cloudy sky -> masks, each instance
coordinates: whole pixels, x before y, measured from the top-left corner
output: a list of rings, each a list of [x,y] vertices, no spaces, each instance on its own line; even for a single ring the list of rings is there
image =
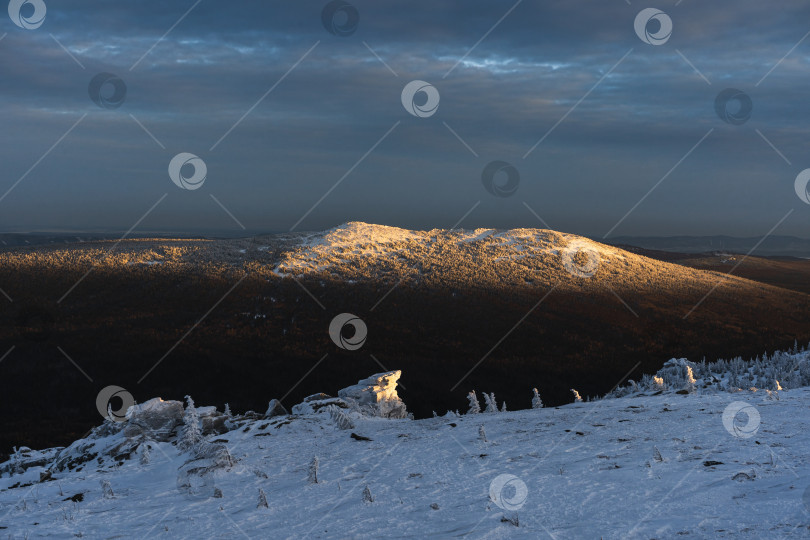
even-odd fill
[[[808,88],[810,77],[810,5],[801,0],[781,0],[777,6],[754,0],[668,0],[652,5],[633,0],[457,0],[351,0],[352,6],[309,0],[189,0],[121,2],[46,0],[40,6],[15,0],[0,25],[0,107],[3,119],[0,230],[125,230],[228,233],[323,229],[352,219],[413,228],[542,227],[595,236],[705,234],[763,236],[779,223],[776,233],[810,237],[810,207],[795,194],[794,178],[810,165]],[[178,173],[194,183],[203,162],[208,173],[198,189],[182,189],[170,179],[169,164],[181,152],[200,158]],[[753,106],[749,119],[738,100],[728,102],[726,121],[716,112],[715,99],[726,88],[738,88]],[[402,91],[412,80],[424,81],[440,105],[434,110],[423,91],[403,105]],[[495,195],[486,189],[481,174],[493,160],[511,165],[493,177]],[[664,12],[636,33],[636,15],[649,6]],[[105,79],[93,101],[91,82],[101,72],[116,76]],[[508,171],[520,175],[516,189],[504,186]],[[665,39],[667,19],[672,21],[672,35]],[[113,95],[121,80],[127,93]]]

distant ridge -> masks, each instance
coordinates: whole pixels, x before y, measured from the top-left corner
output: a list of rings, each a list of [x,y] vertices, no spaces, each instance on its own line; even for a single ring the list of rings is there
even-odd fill
[[[655,250],[685,253],[725,252],[746,254],[756,246],[756,250],[751,254],[762,256],[784,256],[804,258],[810,258],[810,239],[799,238],[792,236],[769,236],[764,240],[760,237],[737,237],[718,235],[714,236],[682,236],[660,237],[627,236],[613,237],[603,242],[613,245],[626,245]]]

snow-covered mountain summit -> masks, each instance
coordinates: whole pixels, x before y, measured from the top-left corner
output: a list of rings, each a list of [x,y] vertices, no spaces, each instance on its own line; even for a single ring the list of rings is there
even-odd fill
[[[452,264],[507,267],[514,265],[533,268],[556,259],[569,272],[576,275],[593,275],[603,261],[607,263],[624,260],[628,254],[622,250],[581,237],[543,229],[521,229],[501,230],[493,229],[455,230],[435,229],[428,231],[415,231],[393,227],[356,222],[350,222],[323,232],[300,235],[285,252],[275,270],[278,275],[298,275],[322,271],[334,271],[340,273],[353,268],[385,273],[393,272],[405,277],[414,273],[418,274],[432,266]]]

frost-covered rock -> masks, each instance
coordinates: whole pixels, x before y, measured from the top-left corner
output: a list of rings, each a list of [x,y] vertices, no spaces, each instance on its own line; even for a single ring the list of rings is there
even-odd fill
[[[383,373],[379,373],[360,381],[355,385],[343,389],[338,392],[339,397],[357,404],[362,411],[377,416],[388,418],[407,418],[407,412],[405,404],[398,396],[396,388],[401,374],[400,370]]]
[[[154,398],[144,403],[135,405],[129,408],[126,416],[127,420],[123,432],[124,436],[128,438],[141,437],[162,442],[168,441],[177,427],[182,423],[184,409],[182,402],[170,400],[166,402],[160,398]]]
[[[230,430],[226,423],[229,419],[229,416],[217,410],[215,406],[207,406],[205,407],[199,407],[196,409],[200,420],[202,433],[205,436],[222,434]]]
[[[201,498],[214,497],[216,489],[214,478],[218,472],[226,472],[232,468],[236,462],[227,447],[222,444],[202,444],[192,453],[192,458],[187,461],[178,469],[177,484],[178,489],[190,496]]]
[[[296,415],[302,415],[313,414],[332,405],[345,409],[349,408],[349,404],[344,400],[340,398],[336,398],[323,393],[317,393],[304,398],[302,403],[293,406],[292,413]]]
[[[265,414],[266,419],[272,418],[278,416],[285,416],[289,414],[285,407],[281,403],[278,399],[272,399],[269,403],[268,408]]]
[[[15,449],[15,452],[11,455],[9,460],[0,464],[0,476],[18,474],[22,473],[31,468],[42,467],[48,464],[61,449],[61,447],[42,450],[33,450],[24,446]]]

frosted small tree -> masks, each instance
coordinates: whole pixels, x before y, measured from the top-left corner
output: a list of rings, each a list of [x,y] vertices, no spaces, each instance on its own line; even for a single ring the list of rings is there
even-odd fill
[[[308,482],[313,484],[317,484],[319,482],[318,479],[319,461],[317,456],[313,456],[313,458],[309,465],[308,474]]]
[[[150,464],[151,460],[150,452],[150,448],[149,444],[145,443],[140,446],[141,450],[140,455],[140,465],[146,465]]]
[[[485,392],[484,395],[486,406],[485,413],[497,413],[498,409],[494,393],[486,394]]]
[[[202,433],[200,427],[200,422],[199,415],[195,407],[193,399],[188,395],[186,396],[187,404],[183,418],[184,424],[183,434],[180,443],[181,450],[195,450],[202,440]]]
[[[578,391],[572,388],[570,389],[574,396],[575,402],[580,403],[583,401],[581,396]]]
[[[502,404],[501,408],[501,412],[507,412],[507,405],[505,401]]]
[[[264,507],[265,508],[269,508],[268,502],[266,496],[266,495],[262,488],[259,488],[259,493],[257,507],[258,508]]]
[[[369,487],[370,486],[366,485],[363,491],[363,501],[366,503],[372,503],[374,500]]]
[[[225,403],[224,408],[224,413],[223,413],[226,418],[231,419],[232,417],[232,413],[230,408],[229,403]]]
[[[540,395],[537,389],[538,388],[533,388],[532,409],[540,409],[544,406]]]
[[[332,420],[339,429],[345,430],[354,429],[355,426],[348,414],[338,407],[334,405],[328,405],[327,410]]]
[[[480,404],[478,400],[477,396],[474,390],[468,394],[469,408],[467,414],[477,414],[481,412]]]
[[[109,480],[103,479],[105,480],[101,480],[101,484],[102,488],[103,496],[104,499],[111,499],[115,497],[112,489]]]
[[[697,381],[696,380],[691,366],[687,365],[686,368],[685,378],[686,382],[686,389],[691,392],[695,392],[695,385]]]
[[[482,424],[479,428],[479,438],[481,442],[488,442],[484,426]]]

